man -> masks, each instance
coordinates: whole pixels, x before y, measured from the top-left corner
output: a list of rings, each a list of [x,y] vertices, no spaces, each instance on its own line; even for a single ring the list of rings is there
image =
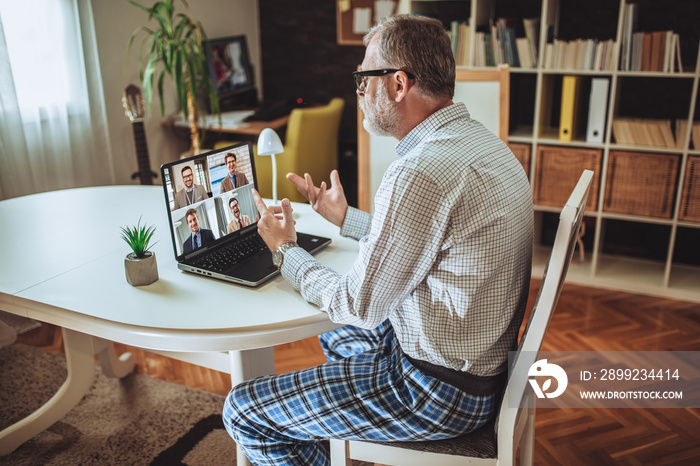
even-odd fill
[[[329,314],[330,320],[347,326],[319,337],[329,362],[308,370],[255,379],[234,387],[226,400],[223,419],[229,433],[254,463],[265,465],[327,464],[328,453],[319,441],[330,438],[378,441],[424,440],[454,437],[481,427],[493,416],[507,373],[508,351],[515,349],[528,295],[533,237],[532,193],[523,169],[505,144],[471,117],[463,103],[452,103],[456,71],[448,37],[439,21],[411,15],[396,15],[382,21],[365,36],[366,53],[359,73],[355,73],[359,103],[365,115],[364,126],[371,132],[396,138],[399,158],[388,168],[376,193],[374,216],[349,208],[336,170],[331,173],[331,187],[315,187],[310,176],[287,175],[321,216],[342,228],[340,233],[360,240],[358,258],[345,276],[323,266],[295,243],[296,235],[289,200],[268,209],[255,191],[254,196],[261,215],[258,228],[282,274],[310,302]]]
[[[227,229],[227,233],[231,233],[251,224],[249,216],[245,215],[241,215],[239,203],[236,198],[232,197],[229,201],[230,210],[233,216],[233,220],[228,224]]]
[[[236,164],[236,155],[232,152],[228,152],[225,157],[225,162],[229,173],[222,181],[220,185],[220,193],[222,194],[226,192],[245,185],[249,183],[245,174],[237,171]]]
[[[203,186],[194,183],[193,171],[190,166],[184,166],[181,171],[183,182],[185,187],[175,194],[174,201],[174,210],[176,210],[206,199],[210,197],[209,196],[206,190]]]
[[[211,229],[200,229],[196,210],[194,208],[190,208],[186,213],[186,220],[192,233],[183,243],[183,253],[188,253],[208,244],[216,239]]]

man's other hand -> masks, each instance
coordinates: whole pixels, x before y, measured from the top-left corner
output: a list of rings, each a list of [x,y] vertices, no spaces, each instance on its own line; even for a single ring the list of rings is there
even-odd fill
[[[310,203],[313,209],[326,219],[338,227],[342,227],[348,208],[348,204],[339,177],[337,170],[333,170],[330,175],[331,179],[331,188],[327,189],[326,183],[322,182],[319,188],[315,186],[311,177],[307,172],[303,178],[294,173],[288,173],[286,178],[294,184],[299,191]]]

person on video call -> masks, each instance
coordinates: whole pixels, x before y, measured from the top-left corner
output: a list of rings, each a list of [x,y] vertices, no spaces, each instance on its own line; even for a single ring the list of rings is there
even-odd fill
[[[174,201],[174,210],[184,207],[209,198],[209,196],[205,188],[201,185],[194,183],[193,169],[189,166],[184,166],[181,171],[183,182],[185,187],[175,194]]]
[[[208,244],[216,239],[212,230],[208,229],[201,229],[199,226],[199,222],[196,210],[193,207],[186,212],[186,220],[192,233],[183,243],[183,253],[188,253]]]
[[[222,194],[226,192],[245,185],[249,183],[245,174],[237,171],[236,160],[236,155],[232,152],[228,152],[225,157],[225,162],[228,170],[228,174],[222,181],[220,187],[220,193]]]
[[[233,217],[232,221],[228,224],[227,229],[227,233],[231,233],[251,224],[249,216],[241,214],[240,209],[239,203],[237,199],[232,197],[229,201],[229,206]]]
[[[364,38],[366,49],[360,72],[355,74],[360,107],[364,113],[364,127],[372,133],[396,138],[398,157],[386,171],[375,196],[374,216],[348,206],[337,171],[331,172],[331,185],[315,186],[310,176],[287,175],[318,213],[340,228],[340,234],[360,240],[358,256],[350,271],[343,275],[321,264],[297,244],[290,200],[268,208],[255,190],[254,196],[260,215],[258,231],[281,266],[281,274],[312,304],[327,312],[331,321],[347,326],[319,337],[329,362],[311,369],[254,379],[233,387],[226,400],[222,418],[229,433],[255,465],[328,464],[328,453],[321,439],[356,439],[372,441],[410,441],[449,438],[477,429],[493,417],[507,376],[508,352],[515,349],[529,291],[533,237],[533,209],[530,185],[520,164],[505,144],[473,118],[463,103],[454,103],[455,65],[448,35],[439,21],[413,15],[396,15],[380,21]]]

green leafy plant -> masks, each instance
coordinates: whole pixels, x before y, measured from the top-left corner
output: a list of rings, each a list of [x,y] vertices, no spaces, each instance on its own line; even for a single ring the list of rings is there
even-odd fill
[[[149,254],[150,242],[155,231],[155,226],[148,227],[145,225],[141,226],[141,216],[136,226],[132,228],[128,227],[121,227],[122,233],[121,237],[130,247],[135,255],[139,258],[146,258]]]
[[[155,80],[160,101],[161,117],[165,117],[163,91],[165,76],[169,76],[175,89],[179,110],[183,112],[189,123],[192,154],[200,151],[200,138],[199,105],[197,99],[199,90],[203,90],[209,100],[212,113],[220,116],[219,102],[209,75],[203,43],[207,41],[206,34],[200,22],[185,14],[175,14],[174,0],[158,1],[150,8],[133,0],[127,0],[131,4],[147,13],[149,22],[154,19],[157,27],[151,28],[142,25],[132,33],[127,46],[127,60],[135,38],[142,32],[143,36],[139,45],[140,76],[146,104],[151,108]],[[186,0],[182,0],[183,4],[188,7]]]

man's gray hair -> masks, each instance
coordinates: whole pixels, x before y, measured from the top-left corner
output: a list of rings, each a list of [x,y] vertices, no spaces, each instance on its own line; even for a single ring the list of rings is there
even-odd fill
[[[405,70],[413,74],[416,79],[416,84],[423,94],[433,97],[453,97],[455,84],[455,63],[449,35],[439,20],[416,15],[402,14],[384,18],[367,33],[364,38],[364,43],[366,47],[375,35],[379,35],[378,48],[378,58],[386,68],[393,68]]]

